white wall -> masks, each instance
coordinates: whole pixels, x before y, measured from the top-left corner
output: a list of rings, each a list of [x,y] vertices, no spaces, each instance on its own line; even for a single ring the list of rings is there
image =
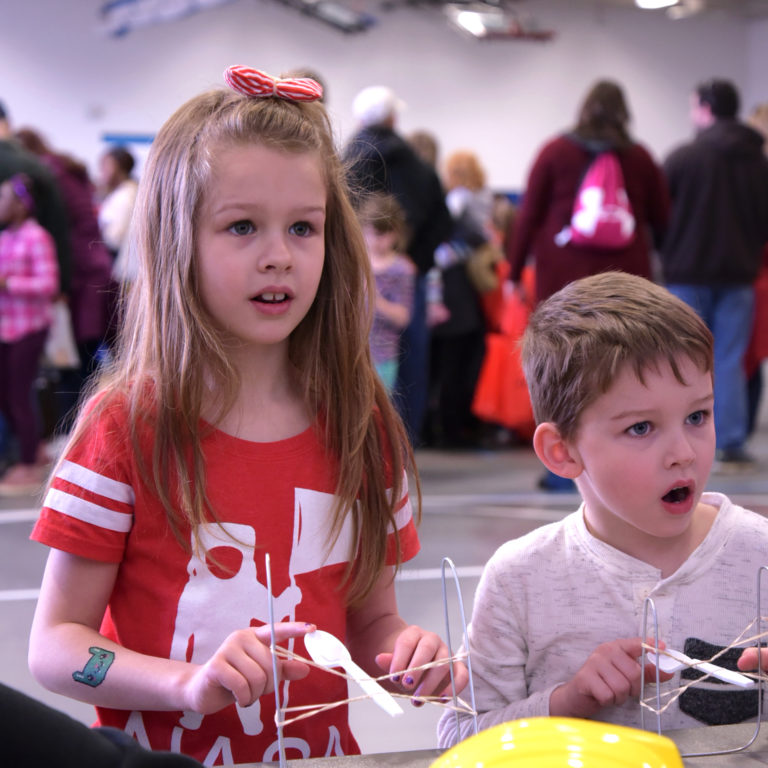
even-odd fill
[[[748,114],[758,103],[768,102],[768,18],[753,23],[748,27],[747,50],[747,86],[743,93],[744,114]]]
[[[28,0],[12,4],[0,28],[0,94],[16,127],[29,124],[41,130],[56,148],[73,152],[95,168],[102,134],[113,132],[154,132],[179,103],[202,89],[221,83],[221,72],[230,64],[244,64],[275,72],[308,65],[319,71],[327,81],[329,104],[343,142],[354,128],[349,106],[355,94],[366,85],[382,82],[395,88],[408,105],[400,126],[404,133],[421,127],[437,134],[444,154],[462,146],[479,151],[494,189],[520,189],[536,149],[547,136],[570,125],[582,95],[596,77],[614,77],[626,85],[637,135],[659,157],[690,135],[686,100],[694,82],[715,75],[732,78],[743,90],[746,105],[768,97],[768,21],[748,23],[720,12],[672,23],[659,13],[603,6],[597,1],[576,4],[570,0],[532,0],[520,6],[535,13],[541,26],[557,30],[552,42],[508,41],[481,42],[463,36],[448,25],[438,10],[425,8],[378,12],[380,23],[366,33],[348,36],[270,0],[241,0],[176,21],[137,29],[124,38],[109,38],[98,27],[99,0]],[[375,0],[353,0],[352,4],[377,9]]]

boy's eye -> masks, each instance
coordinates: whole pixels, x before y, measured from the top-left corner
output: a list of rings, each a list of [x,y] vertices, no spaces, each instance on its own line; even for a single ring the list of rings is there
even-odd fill
[[[645,421],[634,424],[628,428],[627,432],[631,435],[638,436],[642,436],[646,435],[650,432],[651,426],[650,422]]]
[[[696,426],[701,425],[705,423],[709,414],[707,410],[700,410],[694,412],[688,416],[687,420],[691,425]]]
[[[240,220],[230,225],[228,229],[233,234],[241,236],[251,234],[254,230],[253,224],[247,220]]]
[[[308,222],[304,221],[300,221],[293,224],[290,229],[291,233],[292,233],[301,237],[305,237],[309,235],[313,230],[312,226]]]

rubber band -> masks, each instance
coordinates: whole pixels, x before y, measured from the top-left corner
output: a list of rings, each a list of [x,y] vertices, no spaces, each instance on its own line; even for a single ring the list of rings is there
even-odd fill
[[[282,714],[298,712],[302,713],[288,719],[281,720],[282,727],[337,707],[372,698],[366,695],[360,695],[341,700],[316,704],[295,705],[282,708]],[[439,706],[443,708],[471,715],[476,714],[468,703],[457,697],[457,704],[440,696],[424,696],[406,693],[390,692],[392,696],[417,702]],[[350,682],[355,681],[344,672],[334,668],[325,667],[290,650],[281,646],[275,646],[275,653],[280,659],[298,661],[310,666],[341,677]],[[460,653],[453,657],[430,662],[416,667],[410,667],[398,673],[422,671],[453,662],[466,661],[467,653]],[[378,682],[390,680],[393,673],[387,673],[372,679]]]

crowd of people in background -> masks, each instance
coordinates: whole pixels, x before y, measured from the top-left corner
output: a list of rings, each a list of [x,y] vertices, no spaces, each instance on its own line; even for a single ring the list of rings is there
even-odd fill
[[[405,253],[415,256],[421,282],[417,288],[419,348],[423,349],[427,335],[430,354],[420,354],[418,375],[399,381],[394,391],[417,447],[468,448],[492,446],[503,431],[490,432],[476,416],[473,399],[485,352],[484,338],[499,323],[487,309],[500,283],[508,278],[507,300],[526,302],[530,309],[575,279],[610,270],[619,270],[662,283],[699,312],[714,334],[718,467],[723,470],[743,470],[754,463],[744,444],[754,424],[760,390],[760,363],[766,355],[766,323],[759,283],[768,246],[768,161],[765,157],[766,105],[756,107],[750,125],[739,120],[739,93],[731,82],[714,79],[695,87],[690,114],[696,137],[660,162],[632,135],[629,103],[621,84],[608,80],[597,81],[585,94],[573,127],[545,141],[533,160],[520,203],[510,215],[500,229],[494,226],[494,200],[475,152],[461,149],[440,162],[438,140],[426,130],[415,131],[408,139],[417,161],[395,130],[402,104],[393,92],[383,87],[366,88],[358,97],[357,114],[363,128],[350,147],[366,147],[375,154],[377,167],[356,165],[355,189],[362,181],[376,179],[376,189],[391,193],[404,205],[409,225],[417,227],[445,220],[435,196],[416,195],[419,183],[408,180],[435,169],[452,223],[428,257],[409,243]],[[581,218],[598,216],[598,206],[611,209],[604,189],[592,189],[580,200],[590,167],[611,155],[623,195],[607,215],[630,225],[624,238],[612,243],[571,236],[572,218],[581,205]],[[538,484],[544,490],[575,490],[572,482],[547,471]],[[487,285],[473,277],[483,261],[491,277]],[[401,357],[412,360],[410,335],[402,337]],[[533,295],[526,296],[524,270],[533,270]],[[502,246],[508,262],[493,258],[492,245]],[[425,406],[414,409],[408,399],[424,400],[424,381],[427,385]],[[426,315],[421,308],[421,291],[429,292]]]
[[[632,134],[630,104],[620,83],[599,80],[585,93],[572,127],[545,140],[534,158],[519,199],[488,187],[478,152],[464,147],[441,159],[438,138],[426,129],[402,136],[397,123],[405,105],[388,86],[371,86],[360,92],[352,105],[358,128],[344,148],[350,193],[366,237],[375,281],[371,343],[375,364],[404,421],[413,446],[443,449],[490,448],[527,441],[526,429],[480,417],[473,403],[486,355],[487,334],[499,333],[505,302],[524,302],[530,309],[575,279],[615,268],[662,283],[697,310],[714,333],[718,459],[722,467],[747,468],[752,460],[745,446],[755,422],[762,387],[761,362],[768,354],[768,166],[764,155],[768,124],[768,103],[756,107],[747,124],[739,120],[739,94],[731,82],[714,79],[695,87],[691,114],[696,136],[660,162]],[[25,228],[36,222],[50,235],[57,283],[53,290],[50,258],[16,255],[16,267],[4,252],[19,223],[4,212],[6,248],[0,250],[0,351],[4,370],[0,392],[0,468],[0,493],[25,492],[43,480],[51,456],[45,441],[68,432],[76,405],[115,332],[117,295],[136,278],[137,266],[126,238],[137,190],[133,156],[125,147],[110,147],[100,158],[96,185],[82,162],[49,146],[42,133],[30,127],[12,131],[6,113],[0,108],[0,181],[15,180],[5,191],[9,201],[25,179],[35,205],[26,206]],[[586,244],[568,235],[572,214],[589,166],[606,153],[616,157],[633,229],[626,242],[610,247]],[[62,317],[71,324],[77,360],[63,368],[49,364],[43,351],[49,326],[57,327]],[[23,312],[20,302],[35,308],[39,318],[23,333],[38,339],[18,339],[7,330],[10,314]],[[11,271],[23,262],[33,274],[44,274],[34,291],[18,288]],[[573,490],[573,483],[546,472],[538,484],[545,490]],[[37,361],[31,368],[13,363],[19,348]],[[533,272],[533,295],[526,295],[524,270]],[[51,397],[40,392],[40,365]]]
[[[94,184],[84,162],[51,147],[41,131],[25,126],[14,131],[5,108],[0,106],[0,174],[3,202],[0,217],[0,442],[0,495],[24,495],[38,490],[49,472],[53,446],[69,433],[88,380],[108,351],[111,325],[115,318],[120,278],[114,264],[129,224],[137,181],[130,176],[135,158],[123,147],[110,147],[102,156],[99,183]]]

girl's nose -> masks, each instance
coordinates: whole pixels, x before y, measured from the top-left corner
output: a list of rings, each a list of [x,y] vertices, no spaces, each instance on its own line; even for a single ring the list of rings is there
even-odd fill
[[[262,244],[262,250],[259,260],[259,268],[263,270],[286,270],[291,268],[293,259],[289,243],[285,234],[281,232],[266,238]]]

